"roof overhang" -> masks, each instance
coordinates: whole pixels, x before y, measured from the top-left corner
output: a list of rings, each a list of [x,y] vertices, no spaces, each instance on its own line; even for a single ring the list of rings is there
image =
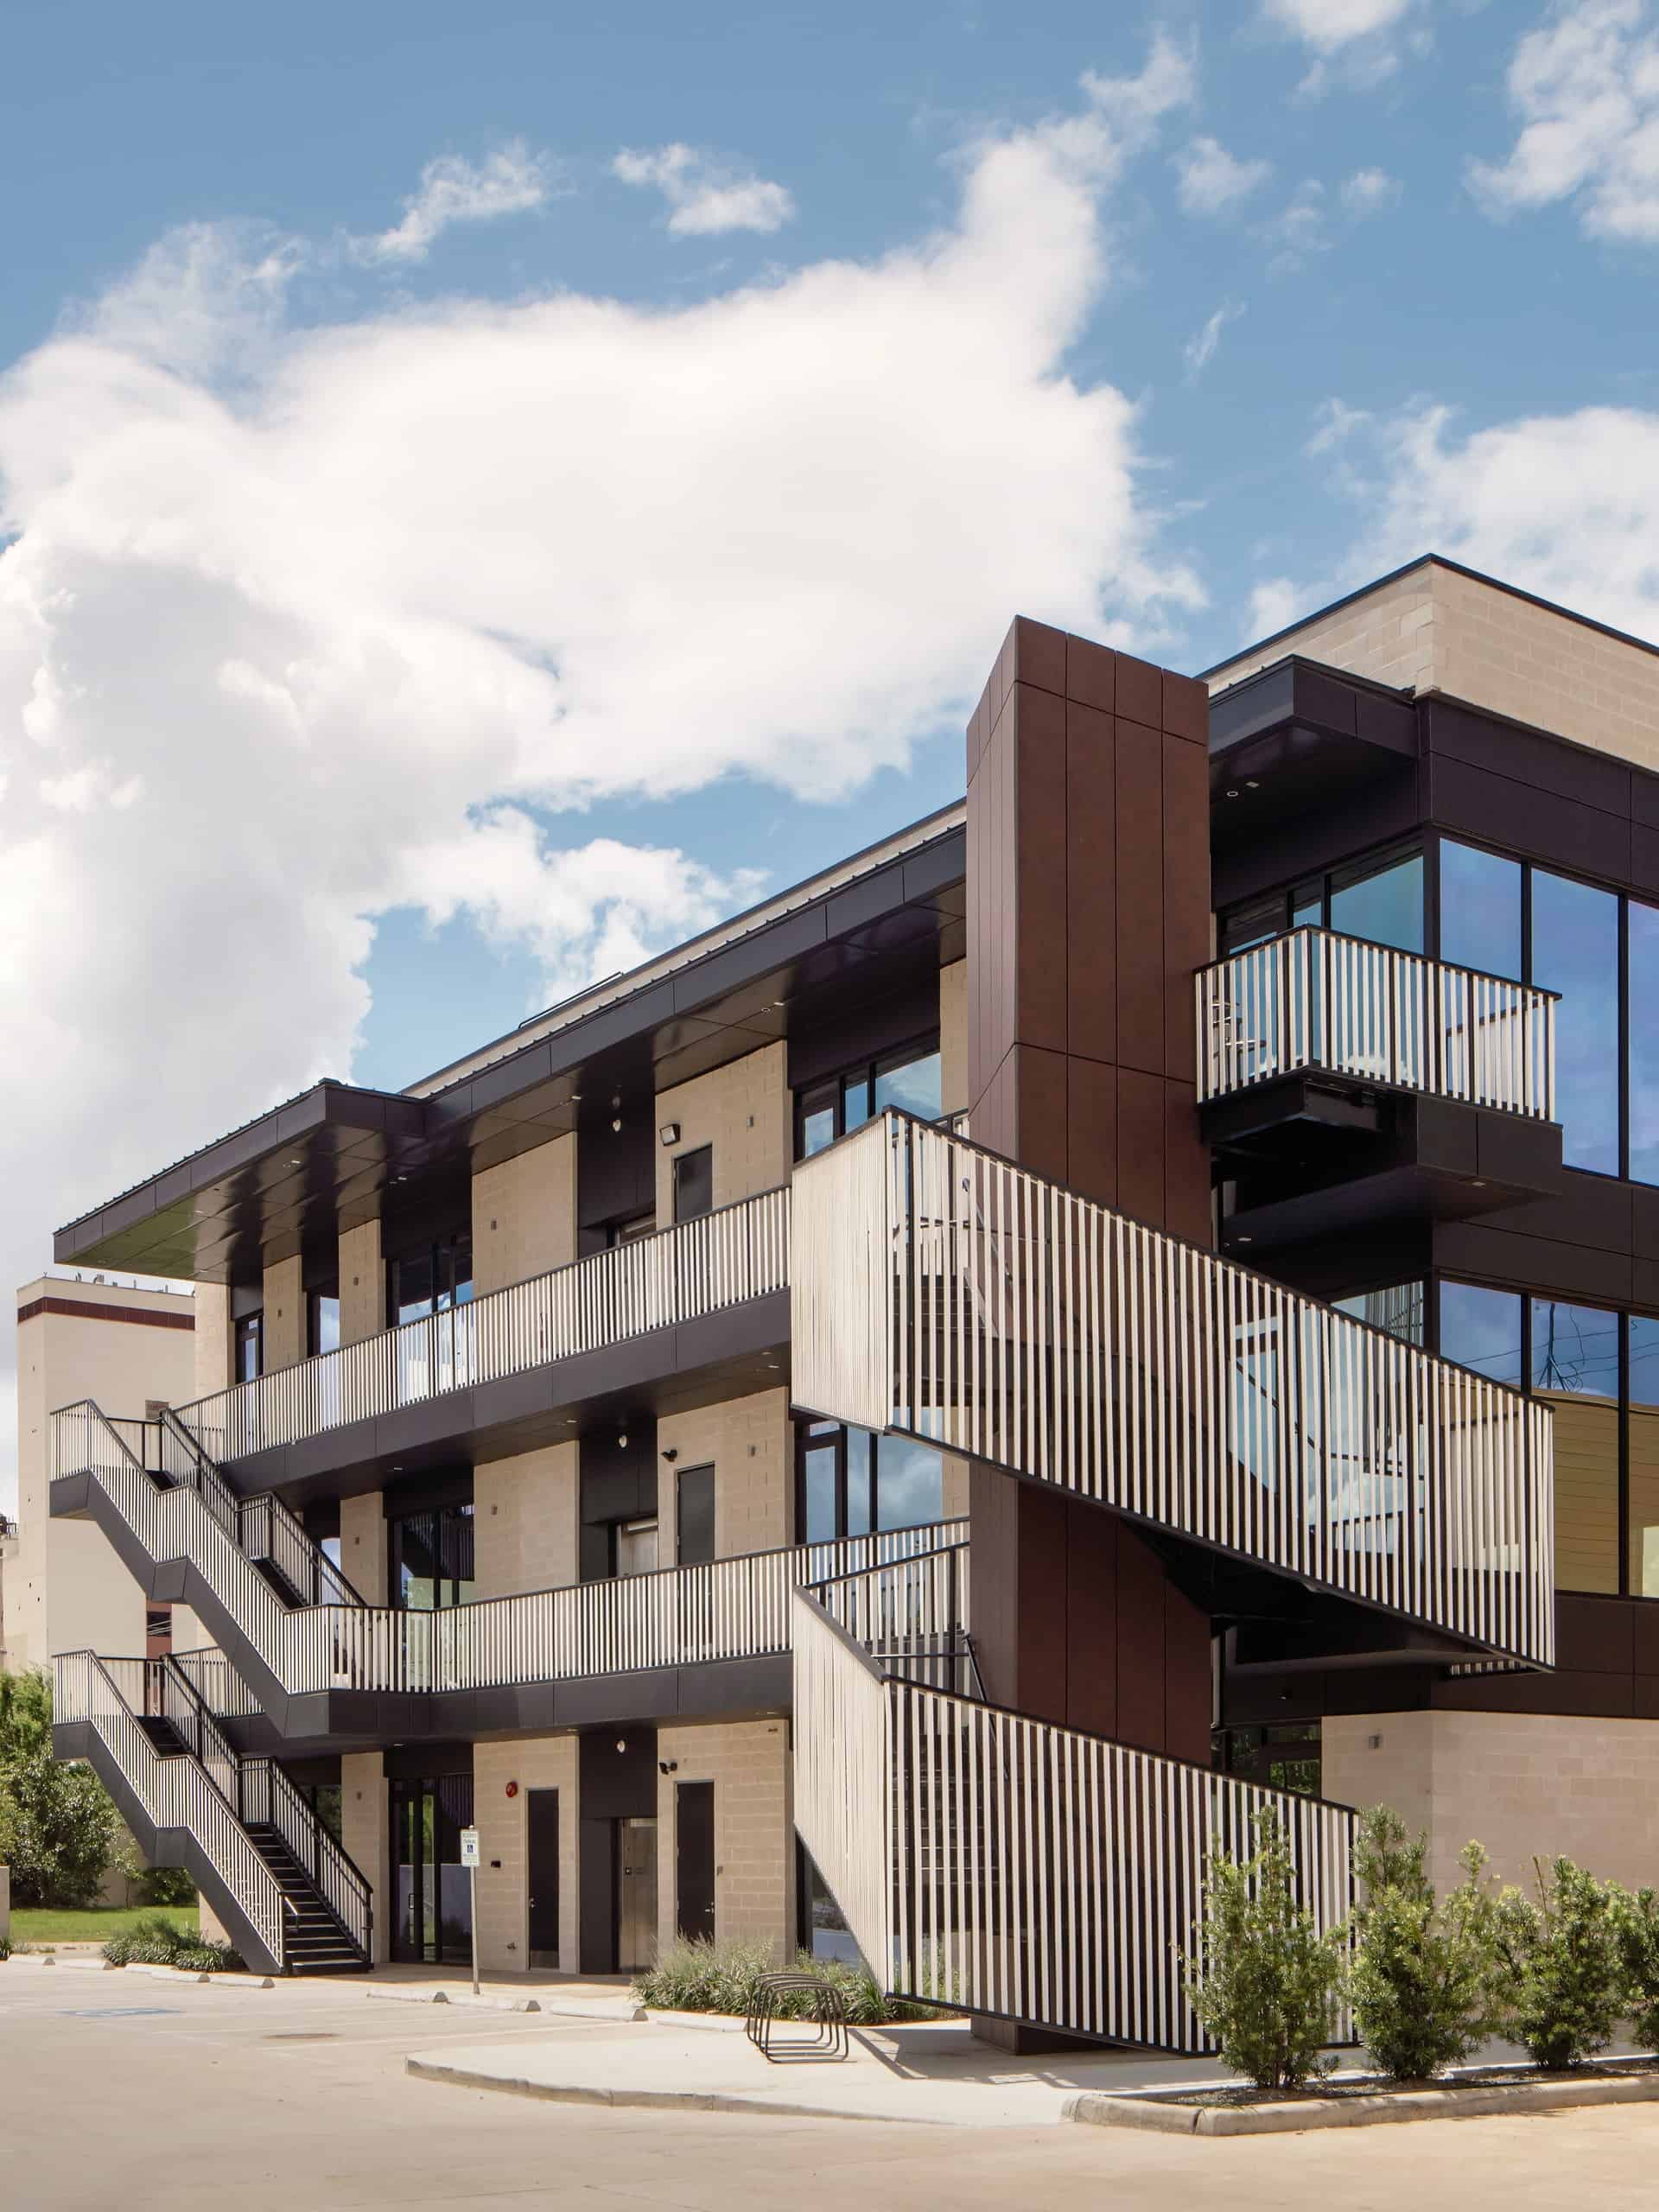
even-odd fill
[[[959,957],[965,952],[965,831],[958,823],[675,968],[565,1022],[423,1096],[387,1093],[326,1080],[57,1231],[54,1260],[198,1281],[249,1281],[269,1262],[326,1247],[343,1230],[378,1217],[396,1185],[458,1180],[590,1122],[609,1125],[613,1095],[633,1100],[714,1068]]]

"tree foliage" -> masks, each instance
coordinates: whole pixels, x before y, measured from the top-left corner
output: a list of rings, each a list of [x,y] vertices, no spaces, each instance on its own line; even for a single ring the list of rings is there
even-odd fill
[[[1354,1874],[1363,1896],[1354,1918],[1354,1941],[1345,1985],[1359,2035],[1382,2070],[1399,2080],[1426,2080],[1468,2058],[1488,2031],[1493,2007],[1493,1917],[1497,1903],[1485,1876],[1485,1853],[1473,1842],[1460,1854],[1465,1879],[1444,1899],[1438,1899],[1427,1872],[1427,1837],[1410,1835],[1397,1815],[1378,1807],[1362,1815],[1354,1853]]]
[[[1647,2051],[1659,2050],[1659,1893],[1646,1886],[1634,1894],[1619,1892],[1612,1901],[1624,1986],[1624,2004],[1637,2047]]]
[[[1625,1998],[1619,1915],[1614,1890],[1562,1856],[1536,1862],[1536,1899],[1518,1889],[1505,1890],[1492,1914],[1499,2001],[1497,2031],[1524,2046],[1540,2068],[1563,2069],[1596,2054],[1611,2041]]]
[[[1335,2031],[1335,2005],[1343,1959],[1341,1931],[1319,1932],[1313,1913],[1299,1900],[1295,1871],[1284,1829],[1275,1812],[1265,1809],[1255,1817],[1255,1854],[1243,1862],[1225,1853],[1212,1853],[1206,1868],[1205,1915],[1197,1958],[1189,1958],[1189,1993],[1197,2014],[1228,2063],[1262,2089],[1297,2089],[1332,2063],[1320,2056]]]
[[[51,1740],[51,1687],[42,1669],[18,1675],[0,1673],[0,1862],[10,1865],[13,1904],[78,1909],[95,1903],[108,1867],[124,1863],[128,1852],[124,1831],[109,1796],[89,1767],[54,1761]]]

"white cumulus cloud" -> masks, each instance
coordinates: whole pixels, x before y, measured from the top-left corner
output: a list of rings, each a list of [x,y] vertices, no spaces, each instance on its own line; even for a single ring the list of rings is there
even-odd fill
[[[1272,163],[1265,159],[1245,159],[1234,156],[1212,136],[1196,137],[1176,159],[1179,196],[1183,208],[1190,213],[1206,216],[1222,213],[1261,188],[1271,174]]]
[[[532,946],[555,996],[752,896],[683,852],[563,835],[571,810],[601,796],[671,796],[742,774],[810,797],[843,795],[968,711],[1014,609],[1147,647],[1202,596],[1148,506],[1136,406],[1070,354],[1109,276],[1109,189],[1183,92],[1180,55],[1161,41],[1139,78],[1091,80],[1080,106],[1038,127],[988,136],[961,162],[959,203],[944,225],[876,258],[823,262],[687,305],[650,307],[572,290],[506,302],[452,297],[330,321],[283,308],[296,253],[200,228],[163,243],[130,281],[0,376],[0,1027],[1,1256],[15,1283],[41,1264],[52,1227],[323,1073],[350,1075],[377,916],[410,903]],[[773,880],[796,872],[788,851],[766,853]]]
[[[1381,168],[1370,167],[1359,169],[1344,181],[1339,193],[1344,212],[1359,219],[1394,205],[1402,195],[1402,187],[1400,181]]]
[[[434,241],[448,228],[532,211],[544,205],[552,190],[554,170],[547,156],[533,154],[522,140],[512,140],[477,164],[460,156],[444,156],[429,162],[423,170],[418,190],[406,199],[402,220],[382,233],[353,242],[359,258],[385,263],[423,262]]]
[[[793,218],[796,209],[792,194],[782,185],[744,172],[715,156],[678,142],[651,151],[624,149],[614,157],[612,172],[625,183],[660,190],[670,208],[667,227],[675,235],[705,236],[739,231],[772,233]]]
[[[1553,10],[1550,20],[1520,40],[1508,69],[1507,92],[1522,125],[1506,158],[1470,163],[1470,185],[1491,212],[1501,214],[1571,201],[1587,235],[1659,244],[1659,31],[1645,0],[1581,0]]]
[[[1377,84],[1398,71],[1403,52],[1423,53],[1433,44],[1421,0],[1262,0],[1261,20],[1269,29],[1302,42],[1313,58],[1299,89],[1316,96],[1338,83],[1361,89]]]

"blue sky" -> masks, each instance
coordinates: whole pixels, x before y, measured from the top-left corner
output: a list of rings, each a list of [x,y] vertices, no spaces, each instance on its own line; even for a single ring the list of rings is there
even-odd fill
[[[325,1071],[397,1087],[561,994],[957,796],[965,711],[1014,611],[1096,632],[1192,670],[1430,545],[1640,632],[1658,629],[1659,0],[1238,0],[1238,4],[709,7],[194,6],[159,10],[14,6],[0,111],[0,926],[22,951],[0,1002],[12,1049],[9,1187],[31,1192],[1,1243],[19,1279],[43,1260],[50,1226]]]

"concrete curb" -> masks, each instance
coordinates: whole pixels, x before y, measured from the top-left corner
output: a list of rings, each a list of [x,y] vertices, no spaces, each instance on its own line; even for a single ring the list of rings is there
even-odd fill
[[[482,1993],[475,1996],[469,1992],[460,1995],[446,1995],[445,2001],[451,2005],[463,2008],[491,2010],[517,2013],[541,2013],[543,2007],[537,1998]]]
[[[742,2033],[746,2026],[745,2019],[739,2016],[640,2007],[634,2017],[649,2021],[652,2024],[700,2031]]]
[[[926,2126],[949,2126],[950,2123],[913,2115],[849,2111],[843,2108],[724,2092],[662,2091],[614,2089],[536,2082],[524,2078],[485,2073],[412,2056],[405,2060],[406,2074],[442,2084],[560,2103],[631,2108],[689,2111]]]
[[[1563,2109],[1659,2100],[1658,2073],[1637,2078],[1539,2082],[1381,2093],[1313,2103],[1294,2102],[1253,2106],[1208,2107],[1174,2104],[1151,2096],[1132,2097],[1087,2093],[1066,2100],[1062,2117],[1083,2124],[1205,2137],[1253,2135]]]
[[[451,2001],[444,1990],[427,1991],[410,1991],[392,1987],[371,1987],[365,1991],[365,1997],[372,2001],[426,2005],[446,2005]]]

